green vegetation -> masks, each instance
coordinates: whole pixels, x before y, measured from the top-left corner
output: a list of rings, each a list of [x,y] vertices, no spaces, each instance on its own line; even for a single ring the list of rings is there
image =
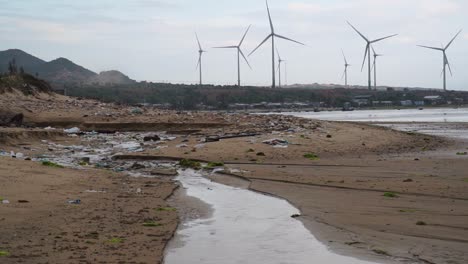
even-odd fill
[[[468,152],[458,152],[457,155],[461,156],[465,156],[468,155]]]
[[[304,155],[304,159],[305,158],[312,160],[319,160],[319,156],[314,153],[308,153]]]
[[[119,244],[124,242],[124,239],[122,238],[112,238],[110,239],[106,242],[113,244]]]
[[[468,178],[464,178],[466,179],[463,179],[463,181],[468,182]]]
[[[310,85],[299,88],[278,89],[272,89],[265,87],[239,87],[234,86],[194,85],[159,83],[140,82],[133,84],[100,86],[95,84],[67,84],[59,88],[66,88],[68,94],[72,96],[98,99],[108,102],[116,102],[126,104],[137,104],[145,102],[152,104],[164,104],[173,109],[183,109],[188,110],[199,109],[202,104],[205,108],[218,109],[225,109],[231,104],[258,104],[263,102],[280,103],[305,102],[322,102],[327,106],[341,107],[347,102],[352,102],[355,96],[370,95],[372,101],[391,101],[398,105],[400,101],[405,100],[422,101],[425,95],[440,95],[448,101],[453,101],[457,98],[461,98],[468,102],[468,93],[459,91],[443,92],[418,90],[397,91],[392,89],[385,91],[369,91],[365,89],[352,89],[338,88],[332,89],[319,85]]]
[[[56,163],[49,161],[44,161],[43,160],[42,165],[50,167],[59,168],[64,168],[64,167]]]
[[[9,252],[4,250],[0,250],[0,257],[6,257],[10,256],[10,253]]]
[[[425,226],[428,224],[426,222],[422,221],[418,221],[416,224],[416,225],[421,226]]]
[[[195,161],[187,159],[182,159],[181,161],[180,159],[179,165],[184,168],[189,168],[197,170],[200,170],[202,167],[200,162]]]
[[[386,192],[382,195],[385,197],[390,198],[397,198],[399,197],[396,193],[392,192]]]
[[[160,211],[174,211],[178,210],[176,208],[168,207],[161,207],[155,210]]]
[[[157,222],[151,221],[150,222],[146,222],[142,225],[145,227],[157,227],[162,226],[162,224]]]
[[[223,167],[224,165],[224,163],[222,162],[210,162],[203,168],[208,169],[212,169],[218,167]]]

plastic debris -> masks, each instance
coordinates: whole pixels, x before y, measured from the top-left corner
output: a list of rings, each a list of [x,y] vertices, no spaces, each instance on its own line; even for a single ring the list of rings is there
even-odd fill
[[[81,200],[79,199],[75,200],[70,200],[69,199],[68,204],[73,204],[77,205],[81,204]]]
[[[277,147],[288,147],[289,143],[289,142],[283,139],[275,138],[273,139],[271,139],[263,141],[262,143]]]
[[[81,132],[81,130],[77,127],[73,127],[75,128],[65,129],[64,128],[64,133],[69,134],[76,134]]]

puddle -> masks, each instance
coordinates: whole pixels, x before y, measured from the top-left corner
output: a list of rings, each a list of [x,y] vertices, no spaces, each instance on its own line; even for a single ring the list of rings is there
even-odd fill
[[[212,214],[209,218],[190,221],[181,225],[174,240],[170,244],[166,253],[165,264],[179,264],[192,263],[215,264],[254,263],[259,264],[286,263],[290,264],[319,263],[327,263],[368,264],[372,263],[332,253],[309,232],[300,221],[293,219],[291,215],[300,213],[297,209],[284,200],[243,189],[231,187],[213,182],[192,170],[181,171],[178,179],[186,190],[187,195],[198,199],[210,205],[213,210]]]

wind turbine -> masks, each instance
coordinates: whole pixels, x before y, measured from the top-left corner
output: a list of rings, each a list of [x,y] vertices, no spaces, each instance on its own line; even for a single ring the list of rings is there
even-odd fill
[[[250,69],[251,67],[247,59],[241,49],[241,47],[246,36],[251,26],[252,25],[249,25],[239,44],[236,46],[230,46],[216,47],[214,48],[225,49],[236,49],[237,51],[237,55],[238,73],[238,87],[242,86],[241,85],[241,81],[240,62],[240,56],[242,56],[249,67]]]
[[[345,79],[345,85],[347,88],[348,84],[348,74],[347,70],[349,66],[351,66],[348,62],[343,50],[342,51],[342,52],[345,64],[344,65],[345,68],[344,71],[342,78],[342,80],[344,76]]]
[[[374,59],[373,62],[374,78],[374,90],[377,90],[377,68],[376,61],[377,63],[377,58],[383,56],[382,54],[377,54],[372,46],[373,55]]]
[[[199,57],[197,65],[197,69],[199,69],[199,79],[200,77],[199,83],[201,87],[202,85],[202,57],[203,53],[208,52],[204,50],[203,50],[197,34],[198,33],[195,33],[197,41],[199,48]]]
[[[376,43],[381,41],[398,35],[399,34],[396,34],[381,38],[373,40],[370,40],[366,37],[360,32],[349,22],[347,22],[366,42],[367,43],[363,62],[361,70],[362,71],[364,67],[366,59],[367,56],[368,60],[368,89],[372,91],[371,84],[371,56],[370,49],[372,44]]]
[[[276,71],[275,64],[275,37],[279,38],[293,42],[303,45],[306,45],[302,43],[286,37],[276,34],[274,28],[269,8],[268,1],[266,1],[266,3],[268,15],[270,26],[271,32],[253,51],[248,55],[250,56],[267,41],[271,38],[272,44],[272,88],[276,88],[276,84],[275,71]]]
[[[441,51],[443,52],[443,85],[444,91],[447,91],[446,80],[446,66],[448,65],[449,70],[451,75],[453,76],[450,64],[448,58],[446,54],[446,51],[451,45],[458,36],[462,31],[461,29],[446,46],[441,48],[433,47],[418,45],[420,47]]]
[[[279,82],[279,87],[280,89],[282,85],[281,82],[281,65],[283,62],[287,62],[286,61],[282,59],[279,53],[278,49],[276,49],[278,57],[278,66]]]

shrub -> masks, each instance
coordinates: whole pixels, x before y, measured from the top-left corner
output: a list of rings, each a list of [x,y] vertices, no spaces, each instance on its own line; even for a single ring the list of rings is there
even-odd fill
[[[314,153],[308,153],[304,155],[304,159],[305,158],[312,160],[318,160],[319,158],[319,156]]]

